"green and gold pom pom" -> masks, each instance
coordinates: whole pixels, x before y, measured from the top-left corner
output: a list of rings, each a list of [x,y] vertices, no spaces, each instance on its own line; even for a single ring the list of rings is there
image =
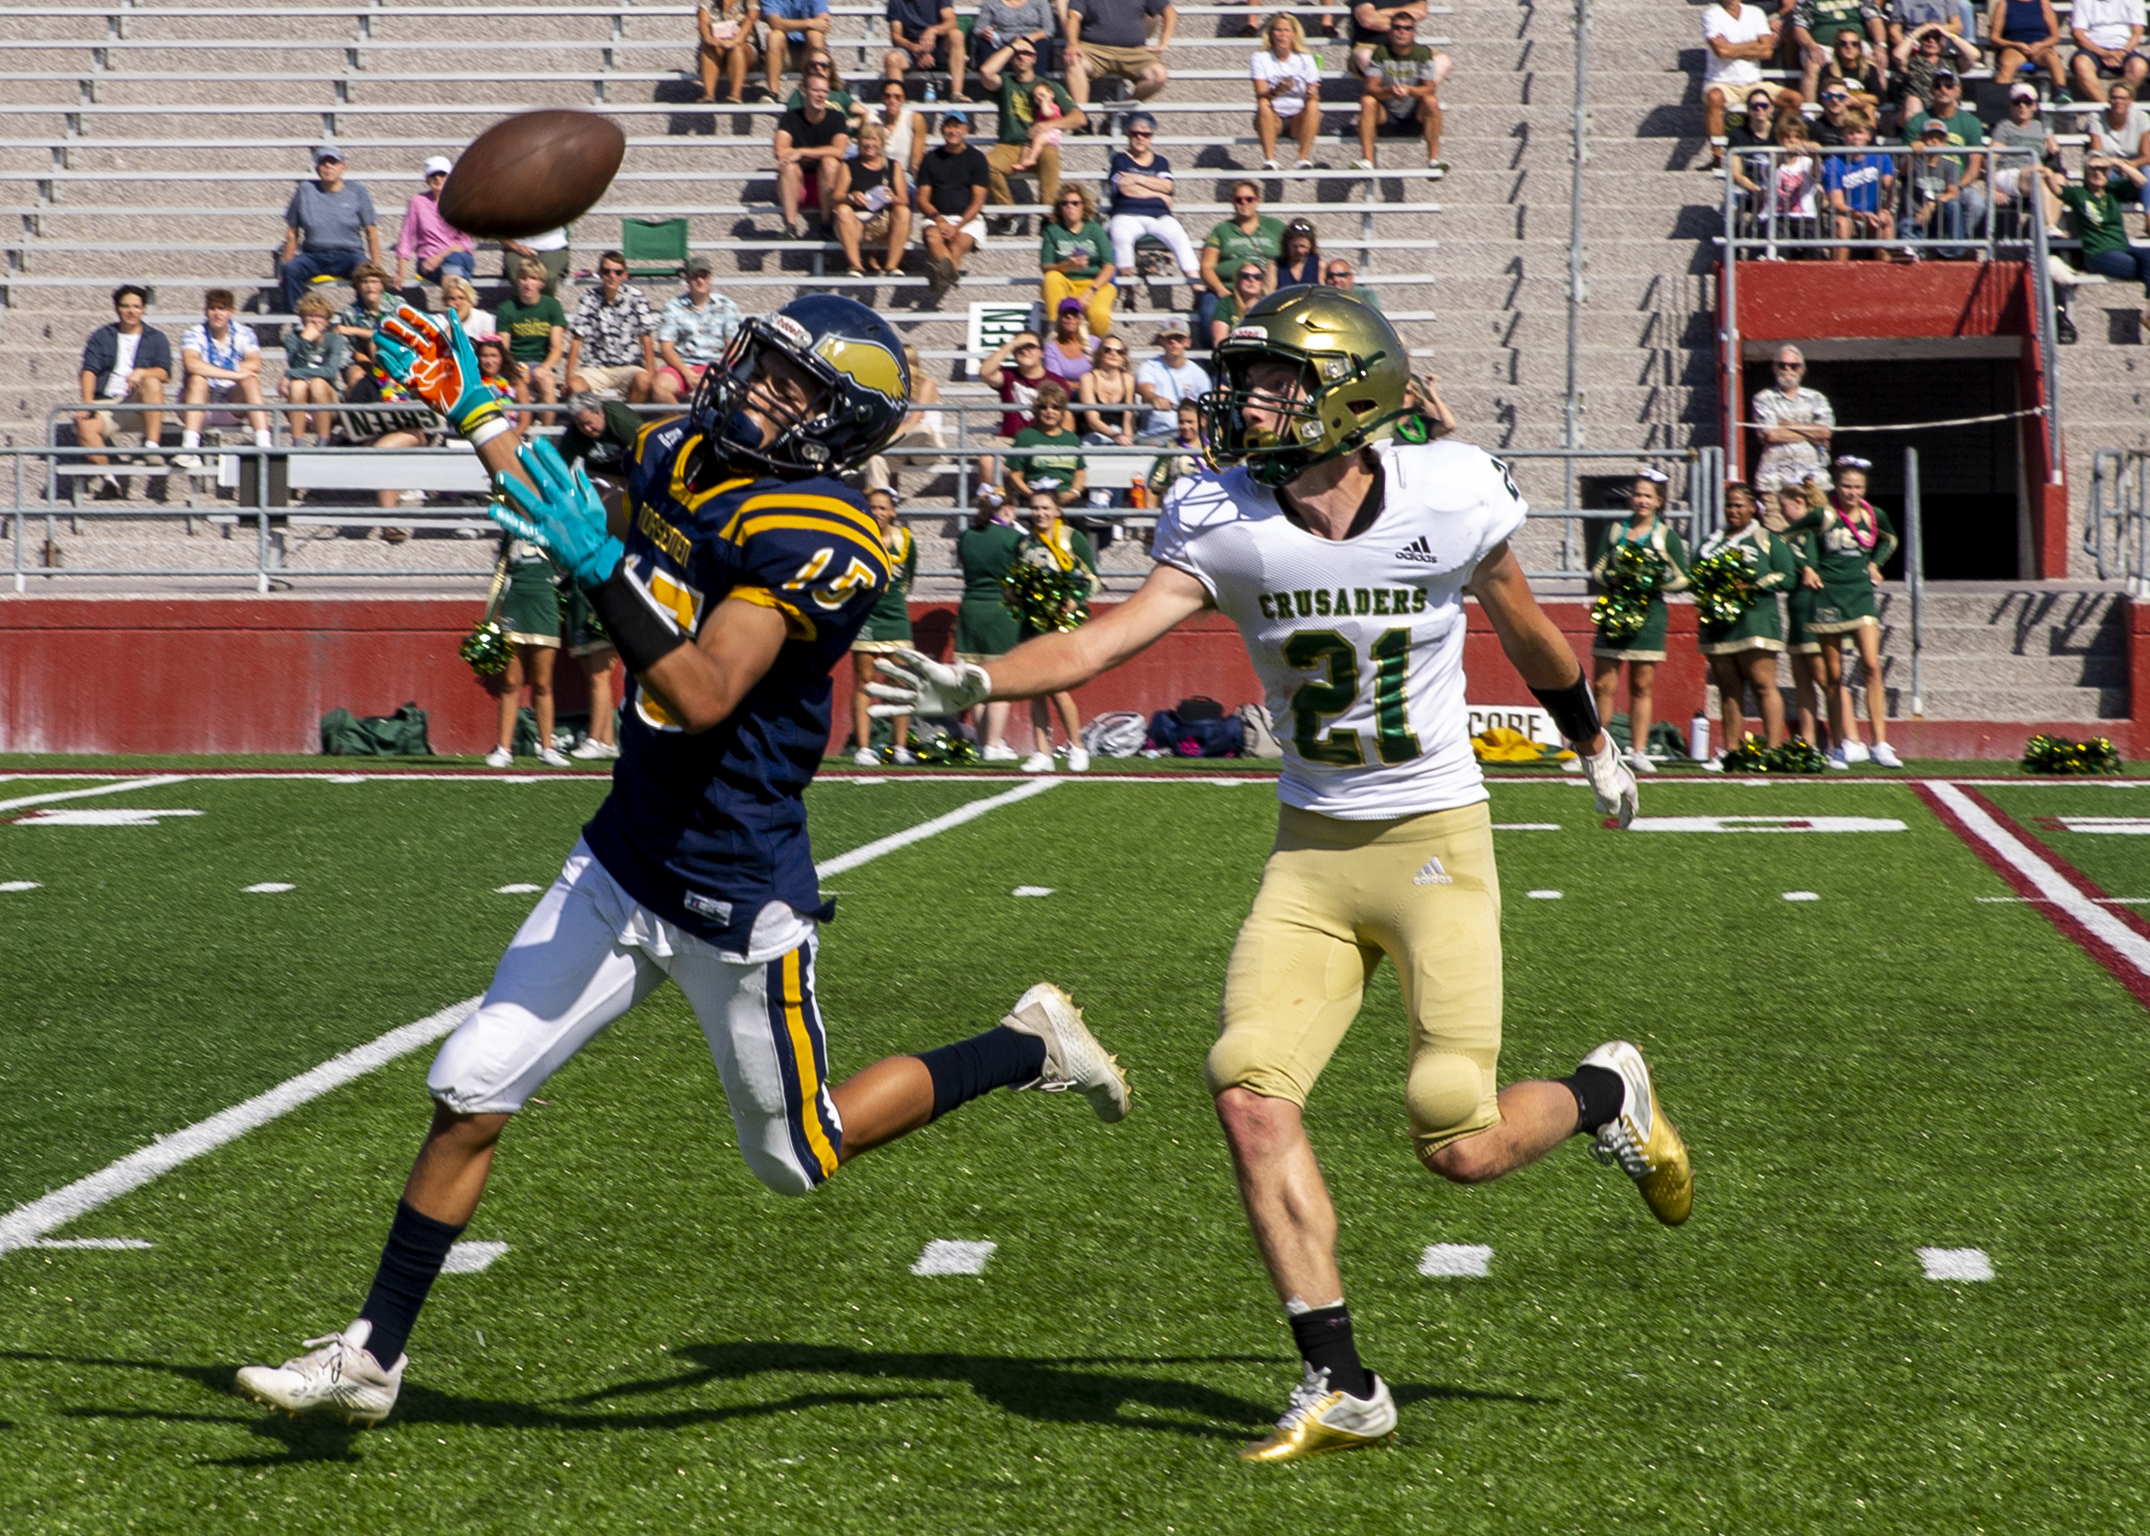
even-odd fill
[[[1827,769],[1827,760],[1821,751],[1801,738],[1792,736],[1782,746],[1766,751],[1767,764],[1764,771],[1783,774],[1819,774]]]
[[[480,678],[499,676],[508,666],[511,650],[507,632],[498,622],[488,619],[476,626],[460,645],[458,654]]]
[[[1720,760],[1726,772],[1763,774],[1770,771],[1771,752],[1753,733],[1746,733],[1738,744],[1722,753]]]
[[[2039,733],[2028,740],[2022,762],[2027,772],[2052,775],[2115,775],[2121,771],[2121,759],[2113,743],[2104,737],[2075,741]]]
[[[935,766],[964,767],[976,765],[982,760],[979,748],[972,742],[958,733],[952,732],[928,741],[913,733],[910,738],[909,747],[920,763]]]
[[[1602,637],[1613,642],[1628,639],[1640,631],[1647,620],[1649,596],[1666,580],[1666,569],[1661,559],[1647,546],[1623,543],[1614,549],[1604,581],[1605,593],[1593,602],[1590,612],[1592,624]]]
[[[1089,576],[1080,566],[1067,570],[1027,563],[1018,563],[1003,579],[1003,604],[1025,628],[1041,632],[1073,630],[1088,619]]]
[[[1701,620],[1712,625],[1728,626],[1736,622],[1752,604],[1754,595],[1745,558],[1740,551],[1728,546],[1696,562],[1690,572],[1690,588]]]

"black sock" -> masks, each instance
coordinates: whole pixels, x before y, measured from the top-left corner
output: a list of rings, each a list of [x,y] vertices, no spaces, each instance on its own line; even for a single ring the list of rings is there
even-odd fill
[[[1288,1319],[1302,1359],[1317,1370],[1327,1369],[1329,1387],[1363,1399],[1373,1392],[1372,1377],[1359,1359],[1347,1306],[1341,1301],[1332,1306],[1293,1315]]]
[[[436,1221],[399,1200],[374,1283],[359,1316],[373,1324],[367,1349],[384,1369],[392,1370],[402,1353],[429,1291],[463,1227]]]
[[[1625,1095],[1625,1085],[1619,1074],[1611,1069],[1583,1064],[1570,1077],[1558,1080],[1573,1093],[1578,1109],[1578,1133],[1593,1134],[1619,1114]]]
[[[971,1038],[918,1054],[929,1072],[934,1088],[934,1119],[996,1088],[1033,1082],[1043,1073],[1046,1056],[1043,1038],[1002,1025]]]

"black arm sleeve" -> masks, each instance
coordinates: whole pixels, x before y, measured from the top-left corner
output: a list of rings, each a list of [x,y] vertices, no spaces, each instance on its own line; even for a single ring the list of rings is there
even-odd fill
[[[689,643],[688,638],[653,610],[627,578],[624,564],[600,585],[583,590],[630,673],[640,674],[674,650]]]
[[[1569,742],[1580,743],[1592,740],[1600,733],[1602,727],[1587,679],[1580,673],[1574,683],[1563,689],[1530,689],[1548,712],[1563,738]]]

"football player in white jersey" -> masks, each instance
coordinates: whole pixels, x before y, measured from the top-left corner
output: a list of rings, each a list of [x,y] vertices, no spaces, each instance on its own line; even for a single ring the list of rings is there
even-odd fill
[[[1538,605],[1508,544],[1527,511],[1504,465],[1473,446],[1420,440],[1403,398],[1410,377],[1404,344],[1381,314],[1334,289],[1296,286],[1255,304],[1216,351],[1221,383],[1200,402],[1209,471],[1179,481],[1162,509],[1145,586],[1077,631],[1034,639],[988,666],[939,664],[913,651],[883,662],[882,709],[951,715],[989,698],[1027,698],[1075,686],[1135,655],[1179,623],[1213,607],[1239,625],[1284,740],[1278,839],[1227,969],[1220,1035],[1206,1066],[1250,1223],[1305,1365],[1276,1431],[1239,1454],[1275,1462],[1379,1443],[1392,1435],[1397,1415],[1388,1387],[1359,1361],[1335,1255],[1337,1220],[1301,1117],[1311,1086],[1359,1010],[1365,983],[1384,954],[1398,971],[1411,1032],[1406,1102],[1417,1155],[1428,1170],[1459,1183],[1483,1183],[1531,1162],[1579,1131],[1635,1179],[1652,1211],[1669,1226],[1686,1220],[1693,1195],[1688,1152],[1658,1103],[1641,1053],[1620,1040],[1598,1047],[1569,1078],[1495,1085],[1502,1007],[1498,892],[1486,792],[1468,738],[1463,671],[1466,594],[1476,597],[1506,654],[1580,755],[1600,811],[1627,825],[1636,811],[1636,783],[1604,733],[1575,653]]]

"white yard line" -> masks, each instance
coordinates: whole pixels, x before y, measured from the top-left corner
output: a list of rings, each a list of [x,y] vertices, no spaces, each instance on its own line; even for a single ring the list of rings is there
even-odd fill
[[[143,789],[159,788],[186,782],[190,775],[170,775],[131,779],[84,788],[42,793],[0,801],[0,813],[31,806]]]
[[[475,996],[389,1032],[250,1099],[129,1154],[101,1170],[0,1216],[0,1253],[37,1244],[55,1229],[274,1119],[450,1033],[481,1001]],[[849,870],[987,814],[991,810],[1051,790],[1057,779],[1029,780],[1001,795],[991,796],[819,864],[816,873],[823,877]]]
[[[1993,1280],[1994,1272],[1988,1255],[1979,1248],[1944,1248],[1922,1247],[1916,1250],[1926,1279],[1938,1281],[1980,1282]]]
[[[921,1276],[972,1275],[982,1273],[997,1246],[996,1242],[935,1239],[929,1242],[910,1268],[910,1274]]]

